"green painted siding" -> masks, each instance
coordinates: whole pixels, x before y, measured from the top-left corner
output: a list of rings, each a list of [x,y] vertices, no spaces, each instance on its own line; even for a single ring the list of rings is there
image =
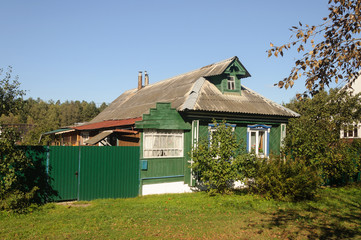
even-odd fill
[[[150,110],[150,114],[143,114],[143,120],[136,123],[136,128],[141,129],[177,130],[184,130],[184,140],[183,157],[169,158],[158,157],[150,158],[144,158],[143,153],[143,140],[144,132],[141,133],[140,161],[145,161],[147,168],[140,171],[141,185],[157,183],[162,183],[178,181],[183,181],[187,184],[191,184],[190,156],[192,144],[192,124],[184,120],[182,116],[174,109],[172,108],[170,103],[157,103],[156,108]],[[276,128],[270,130],[270,152],[277,154],[279,153],[280,138],[278,124],[259,122],[226,121],[231,124],[236,124],[235,132],[237,139],[239,139],[245,150],[246,149],[247,143],[247,125],[261,124],[271,125]],[[233,75],[239,78],[246,76],[244,69],[239,66],[231,65],[236,68],[228,68],[225,74],[211,78],[213,83],[222,91],[227,88],[227,74]],[[209,121],[205,120],[200,121],[199,126],[199,140],[208,138],[208,124],[212,123],[211,116]],[[236,90],[240,92],[240,80],[236,81]]]
[[[157,159],[147,159],[148,163],[148,170],[144,171],[141,171],[141,179],[143,184],[147,184],[165,182],[172,182],[176,180],[180,181],[184,181],[184,158],[159,158]]]
[[[190,160],[189,154],[190,150],[191,134],[189,130],[184,133],[184,144],[183,157],[175,158],[144,158],[142,150],[140,154],[142,160],[147,161],[148,165],[147,170],[140,170],[140,177],[142,181],[142,184],[162,183],[167,182],[181,181],[185,181],[189,182],[190,176],[190,170],[188,166],[189,165],[188,161]],[[141,135],[141,150],[143,147],[143,132]]]
[[[157,103],[155,109],[150,109],[150,114],[143,114],[143,120],[135,123],[136,128],[141,129],[156,129],[177,130],[191,130],[191,125],[185,122],[179,113],[173,108],[171,108],[171,103]]]
[[[281,133],[281,129],[280,125],[273,125],[270,132],[270,154],[273,154],[278,155],[280,152],[280,145]]]
[[[199,140],[204,139],[208,139],[208,123],[205,126],[204,124],[206,123],[202,123],[202,126],[200,122],[199,131]],[[211,122],[211,121],[209,122],[210,124]]]
[[[149,114],[143,114],[143,120],[136,123],[136,127],[139,129],[148,129],[171,130],[183,130],[184,135],[183,142],[184,146],[183,151],[183,157],[161,158],[163,157],[155,158],[144,158],[143,153],[143,147],[144,145],[143,140],[144,132],[141,133],[141,148],[140,157],[141,161],[147,161],[148,168],[140,171],[141,184],[147,184],[180,181],[186,181],[185,176],[190,179],[190,175],[187,163],[189,159],[188,154],[190,152],[191,132],[191,124],[184,121],[181,115],[176,110],[172,108],[170,103],[157,103],[155,109],[151,109]]]
[[[213,77],[210,77],[209,80],[211,82],[223,93],[227,92],[232,93],[241,94],[241,83],[240,81],[236,75],[230,74],[232,76],[236,77],[235,78],[235,89],[233,90],[229,90],[228,87],[228,80],[227,78],[229,75],[224,74],[216,76]]]
[[[281,153],[280,152],[280,129],[281,131],[280,126],[279,124],[274,124],[258,122],[254,122],[250,123],[237,123],[235,130],[235,133],[238,140],[240,140],[241,144],[246,148],[247,144],[247,125],[262,124],[271,125],[272,127],[270,131],[270,146],[269,144],[270,149],[270,153],[277,154]],[[200,127],[200,138],[207,138],[208,136],[208,122],[207,125],[206,126],[204,122]],[[231,122],[227,122],[231,124],[236,124],[232,122]]]
[[[191,180],[190,182],[191,176],[190,162],[191,160],[191,141],[192,143],[191,137],[191,133],[190,131],[186,131],[184,136],[185,140],[185,145],[184,149],[185,155],[183,163],[184,165],[184,182],[187,184],[191,184]]]

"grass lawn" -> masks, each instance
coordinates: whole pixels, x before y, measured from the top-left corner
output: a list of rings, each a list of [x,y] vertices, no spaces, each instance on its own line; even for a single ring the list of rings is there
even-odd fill
[[[148,196],[129,199],[106,199],[87,202],[76,202],[69,205],[47,204],[27,214],[19,215],[0,213],[0,239],[170,239],[313,239],[361,239],[361,186],[332,189],[323,189],[318,200],[298,203],[290,203],[265,200],[258,196],[246,195],[238,195],[210,197],[203,193],[163,195]]]

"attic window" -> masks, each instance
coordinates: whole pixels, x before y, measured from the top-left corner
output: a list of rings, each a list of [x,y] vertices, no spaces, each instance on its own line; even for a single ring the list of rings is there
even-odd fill
[[[235,77],[233,76],[228,76],[227,85],[228,90],[235,90]]]

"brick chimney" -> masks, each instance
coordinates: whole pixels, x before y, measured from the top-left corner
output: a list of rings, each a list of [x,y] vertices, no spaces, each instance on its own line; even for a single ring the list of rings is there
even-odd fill
[[[144,71],[144,82],[145,80],[144,86],[148,86],[149,84],[149,76],[147,72],[148,71]]]
[[[139,91],[142,87],[142,71],[139,71],[138,78],[138,89]]]

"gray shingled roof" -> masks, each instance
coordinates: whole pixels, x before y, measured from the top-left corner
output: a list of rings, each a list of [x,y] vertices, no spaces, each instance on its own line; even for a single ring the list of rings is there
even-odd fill
[[[298,114],[272,101],[265,98],[242,85],[242,91],[241,95],[232,95],[224,94],[214,85],[207,80],[208,77],[222,74],[225,70],[234,60],[238,60],[237,56],[229,59],[171,78],[146,86],[139,90],[137,89],[128,90],[121,95],[97,116],[90,122],[92,123],[107,120],[126,119],[140,117],[144,114],[149,112],[149,108],[155,108],[157,102],[170,102],[172,107],[180,111],[191,110],[223,112],[253,114],[270,115],[290,117],[298,117]]]

